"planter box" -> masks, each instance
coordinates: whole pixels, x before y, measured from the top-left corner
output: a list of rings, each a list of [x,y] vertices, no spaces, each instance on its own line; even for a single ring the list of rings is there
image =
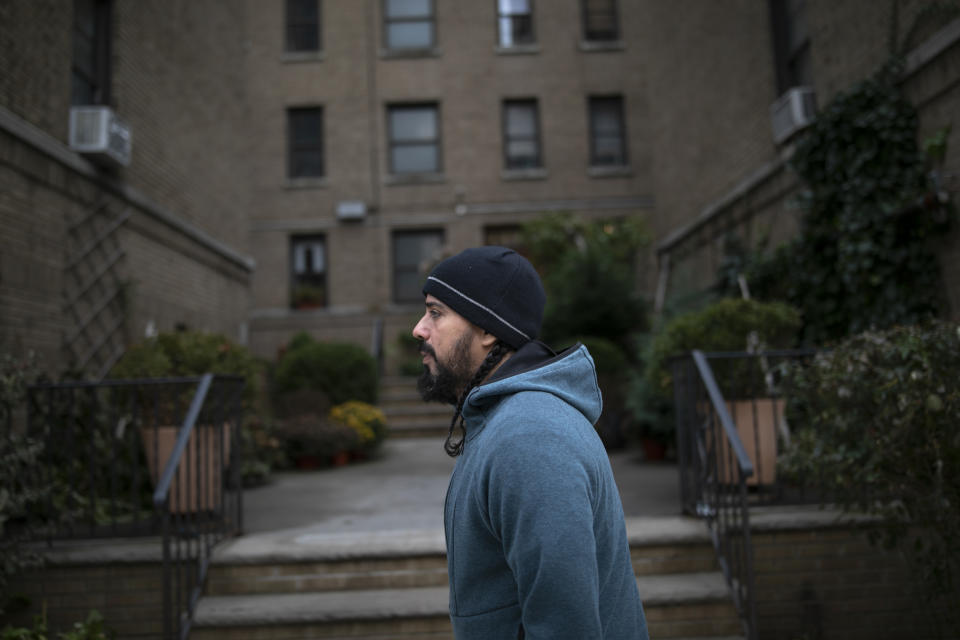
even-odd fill
[[[212,425],[196,426],[191,434],[170,488],[169,503],[171,512],[182,513],[219,510],[222,505],[222,475],[229,463],[231,438],[231,429],[229,423],[222,424],[222,452],[220,430]],[[180,427],[163,425],[158,427],[142,427],[140,433],[152,485],[156,487],[171,455],[176,442]]]
[[[727,402],[727,408],[736,426],[739,437],[749,458],[754,466],[754,475],[746,479],[749,486],[774,484],[776,477],[777,445],[777,429],[784,419],[784,401],[770,398],[758,398],[754,400],[743,400]],[[731,484],[738,480],[735,468],[719,469],[719,482]],[[715,434],[707,434],[718,438],[720,443],[725,442],[718,418],[714,426]]]

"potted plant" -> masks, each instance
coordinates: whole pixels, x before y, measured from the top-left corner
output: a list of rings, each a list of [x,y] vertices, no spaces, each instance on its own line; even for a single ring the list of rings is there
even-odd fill
[[[191,331],[179,331],[157,335],[130,347],[111,370],[110,377],[116,379],[150,379],[198,376],[207,373],[238,375],[245,377],[244,402],[250,403],[255,393],[259,364],[245,348],[233,344],[220,334]],[[188,441],[184,455],[186,460],[196,461],[202,470],[201,485],[207,488],[202,496],[188,490],[188,481],[197,473],[183,464],[179,467],[174,484],[177,488],[171,496],[171,508],[180,512],[195,511],[202,506],[215,504],[221,484],[222,473],[229,463],[233,434],[229,424],[198,424]],[[156,485],[173,451],[186,410],[194,393],[194,388],[182,392],[151,394],[143,387],[134,390],[141,410],[140,436],[150,479]],[[218,459],[221,463],[219,468],[210,462]],[[206,448],[207,443],[212,444],[212,452]]]
[[[329,419],[325,415],[317,413],[301,413],[283,419],[279,424],[278,433],[288,458],[296,468],[308,470],[344,464],[349,460],[349,452],[359,448],[361,441],[357,432],[350,427]]]
[[[291,298],[291,305],[296,309],[305,309],[318,308],[324,306],[325,302],[325,290],[322,286],[307,284],[300,284],[293,287]]]
[[[357,447],[350,452],[354,458],[363,457],[377,448],[386,436],[386,421],[383,412],[374,406],[360,401],[349,401],[333,407],[328,414],[331,422],[347,427],[357,435]]]
[[[641,436],[668,444],[676,438],[671,362],[674,357],[688,354],[695,349],[707,352],[746,352],[750,335],[755,332],[764,348],[787,348],[793,346],[801,323],[799,312],[784,303],[727,298],[716,302],[699,311],[683,314],[669,321],[654,335],[645,348],[645,368],[642,376],[634,380],[631,404],[641,429]],[[749,456],[756,461],[759,455],[764,456],[759,465],[764,477],[751,480],[765,484],[772,482],[776,459],[776,439],[775,426],[781,418],[782,404],[761,396],[767,396],[762,370],[754,358],[712,363],[715,377],[738,427],[738,431]],[[758,424],[756,438],[754,432],[754,416]]]

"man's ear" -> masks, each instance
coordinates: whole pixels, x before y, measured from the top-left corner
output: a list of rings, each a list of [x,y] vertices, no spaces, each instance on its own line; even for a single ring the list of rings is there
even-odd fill
[[[484,349],[490,349],[498,341],[497,337],[487,331],[483,331],[480,337],[480,342]]]

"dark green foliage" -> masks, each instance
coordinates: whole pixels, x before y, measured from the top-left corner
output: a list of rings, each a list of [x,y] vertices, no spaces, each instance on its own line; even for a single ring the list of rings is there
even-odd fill
[[[594,358],[604,399],[604,410],[597,427],[606,445],[611,448],[622,445],[622,426],[629,413],[625,409],[625,386],[635,364],[633,360],[635,337],[647,327],[647,306],[637,291],[635,270],[638,253],[649,241],[643,223],[636,217],[607,221],[588,221],[569,214],[547,214],[523,227],[523,240],[531,260],[541,275],[547,295],[541,338],[556,348],[563,348],[579,340],[586,344]]]
[[[69,631],[57,633],[55,637],[59,640],[109,640],[115,637],[115,633],[106,627],[102,616],[97,610],[91,610],[84,622],[76,622]],[[33,628],[7,626],[0,633],[0,640],[47,640],[52,637],[49,632],[47,622],[44,615],[36,616]]]
[[[913,555],[913,565],[933,596],[960,603],[960,374],[960,328],[955,323],[935,322],[857,335],[839,344],[835,350],[818,355],[808,366],[794,370],[788,386],[788,420],[794,432],[791,448],[780,466],[785,474],[820,487],[830,499],[847,510],[871,513],[882,518],[882,541],[890,545],[905,544]]]
[[[281,394],[301,390],[319,391],[325,394],[330,404],[336,405],[351,400],[359,400],[372,404],[376,402],[378,387],[378,377],[376,360],[360,346],[348,343],[319,342],[304,333],[295,336],[277,364],[274,380],[277,392]]]
[[[836,97],[818,117],[799,144],[791,163],[805,185],[796,203],[804,210],[801,233],[794,241],[768,254],[755,255],[746,269],[753,295],[766,299],[784,299],[802,310],[804,318],[803,338],[807,344],[825,344],[867,329],[914,323],[935,316],[942,308],[939,267],[928,241],[947,229],[948,212],[936,194],[931,197],[925,160],[917,144],[917,112],[900,90],[898,64],[890,64],[865,82]]]
[[[642,298],[638,295],[634,270],[638,251],[647,244],[648,238],[641,222],[634,217],[611,221],[594,222],[582,220],[568,214],[548,214],[523,227],[524,244],[529,248],[531,260],[540,272],[547,294],[547,300],[542,335],[547,343],[573,337],[595,336],[609,340],[626,349],[630,346],[630,335],[646,328],[646,307]]]
[[[110,378],[158,378],[196,376],[208,373],[243,376],[245,380],[245,398],[250,399],[255,395],[262,366],[245,347],[234,344],[221,334],[192,331],[178,331],[160,334],[129,347],[110,373]]]
[[[673,383],[670,368],[670,358],[698,349],[705,352],[746,351],[750,332],[756,332],[764,349],[789,348],[794,346],[801,323],[799,313],[793,308],[781,302],[762,302],[727,297],[701,310],[684,314],[669,321],[653,337],[644,350],[645,371],[633,380],[630,402],[643,433],[666,441],[672,441],[675,431],[673,408]],[[717,378],[723,381],[742,380],[743,376],[734,370]],[[734,393],[728,388],[724,390],[729,394]]]

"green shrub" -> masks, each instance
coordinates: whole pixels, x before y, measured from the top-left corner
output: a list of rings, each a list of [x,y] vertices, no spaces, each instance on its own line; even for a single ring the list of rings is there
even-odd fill
[[[960,602],[960,325],[946,322],[932,322],[925,325],[898,327],[882,332],[865,332],[840,343],[834,351],[819,354],[810,364],[795,369],[789,378],[787,416],[794,434],[791,447],[780,463],[788,477],[814,484],[842,508],[878,515],[883,522],[881,541],[891,546],[908,541],[915,567],[932,595]]]
[[[588,336],[601,337],[626,347],[632,334],[645,328],[647,324],[646,306],[637,289],[634,269],[638,252],[649,242],[648,235],[641,221],[635,216],[616,220],[596,221],[581,219],[569,214],[555,213],[542,216],[523,227],[523,242],[529,251],[531,260],[541,274],[547,295],[542,334],[546,342],[555,342],[562,338]]]
[[[375,404],[377,398],[378,384],[377,364],[375,359],[360,346],[348,343],[320,342],[314,340],[305,334],[296,335],[281,357],[275,372],[275,385],[277,393],[282,397],[285,393],[306,389],[324,393],[331,404],[337,405],[353,399]]]
[[[767,349],[786,348],[794,346],[801,323],[799,312],[788,305],[778,302],[767,303],[750,300],[727,298],[714,303],[702,310],[683,314],[666,323],[645,345],[643,359],[645,368],[643,374],[634,378],[631,386],[630,405],[639,424],[640,434],[650,436],[668,442],[672,441],[675,431],[673,408],[673,383],[669,359],[696,349],[706,352],[746,351],[749,333],[756,332],[763,347]],[[727,371],[717,372],[718,383],[734,380],[741,386],[757,386],[744,376],[755,374],[753,363],[741,361]],[[735,394],[739,389],[727,387],[727,394]]]
[[[114,631],[106,627],[102,616],[97,610],[92,610],[84,621],[75,623],[69,631],[57,633],[56,638],[60,640],[110,640],[115,637]],[[49,632],[45,615],[42,614],[36,617],[32,628],[7,626],[0,633],[0,640],[47,640],[51,637]]]
[[[195,331],[178,331],[160,334],[129,347],[110,373],[110,378],[155,378],[193,376],[209,373],[242,376],[246,382],[244,396],[248,401],[255,396],[262,366],[247,348],[234,344],[221,334]]]

